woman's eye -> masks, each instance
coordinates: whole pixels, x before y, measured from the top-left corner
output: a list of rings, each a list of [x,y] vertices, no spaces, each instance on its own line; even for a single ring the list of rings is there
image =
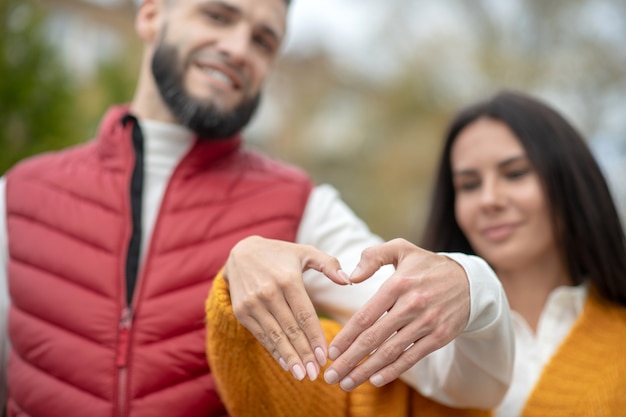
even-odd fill
[[[455,185],[455,189],[458,191],[471,191],[476,189],[480,186],[480,182],[476,181],[463,181],[465,182],[460,182]]]
[[[526,175],[529,171],[529,169],[514,169],[516,170],[511,170],[506,173],[506,176],[511,179],[517,179],[522,177]]]

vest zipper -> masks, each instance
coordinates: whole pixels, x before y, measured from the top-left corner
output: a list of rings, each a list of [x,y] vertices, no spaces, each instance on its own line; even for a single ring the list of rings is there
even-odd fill
[[[119,325],[119,337],[116,363],[118,368],[118,399],[119,415],[123,417],[127,401],[127,363],[129,348],[129,336],[132,325],[132,310],[127,306],[122,313]]]
[[[119,332],[116,363],[118,370],[118,396],[117,403],[119,417],[125,417],[128,404],[128,359],[130,352],[130,342],[132,326],[134,316],[133,301],[139,268],[142,227],[141,211],[142,207],[143,181],[143,137],[137,120],[132,115],[128,115],[122,120],[125,125],[129,120],[133,120],[132,142],[135,158],[135,162],[132,173],[130,185],[131,227],[132,232],[129,241],[127,252],[125,268],[125,292],[124,307],[121,314],[118,331]]]

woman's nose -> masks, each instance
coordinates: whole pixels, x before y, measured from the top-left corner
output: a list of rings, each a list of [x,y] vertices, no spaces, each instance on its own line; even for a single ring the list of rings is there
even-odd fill
[[[502,188],[500,183],[495,179],[484,180],[481,189],[480,201],[481,200],[482,207],[486,208],[501,207],[506,200],[504,191]]]

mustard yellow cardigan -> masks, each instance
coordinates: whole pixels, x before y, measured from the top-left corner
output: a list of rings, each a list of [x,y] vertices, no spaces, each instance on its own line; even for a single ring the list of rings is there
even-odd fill
[[[285,372],[249,332],[234,317],[226,284],[218,274],[206,303],[207,323],[207,356],[221,397],[232,417],[291,417],[295,416],[320,417],[371,417],[490,416],[491,412],[480,410],[464,410],[449,408],[425,398],[399,380],[380,388],[365,383],[350,393],[345,393],[336,385],[327,385],[321,377],[312,382],[308,380],[296,381],[289,372]],[[605,303],[591,291],[581,315],[564,341],[546,367],[526,404],[521,417],[626,417],[626,308]],[[322,326],[329,342],[340,328],[337,323],[322,319]]]
[[[617,417],[626,416],[626,308],[603,301],[591,290],[581,314],[568,335],[545,367],[524,408],[521,417]]]
[[[452,409],[439,404],[422,396],[399,380],[378,389],[367,382],[349,393],[342,391],[338,385],[327,385],[320,376],[316,381],[296,381],[290,373],[283,370],[265,349],[234,317],[229,294],[225,281],[218,274],[206,303],[207,325],[207,357],[220,395],[231,417],[391,417],[416,416],[485,417],[490,415],[489,411]],[[341,328],[337,322],[321,319],[327,340],[331,341]]]

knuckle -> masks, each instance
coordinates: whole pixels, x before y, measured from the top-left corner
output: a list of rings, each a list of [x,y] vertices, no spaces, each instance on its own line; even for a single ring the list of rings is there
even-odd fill
[[[394,373],[400,374],[414,365],[423,358],[421,352],[416,349],[409,349],[401,356],[401,360],[395,363],[392,368]]]
[[[403,274],[395,274],[392,280],[388,281],[390,289],[388,290],[393,294],[401,295],[414,292],[414,288],[416,284],[416,277]]]
[[[363,332],[361,336],[361,341],[362,343],[367,349],[372,350],[378,346],[380,342],[380,339],[376,332],[372,330],[368,330],[364,332]]]
[[[282,343],[284,339],[284,334],[281,332],[277,330],[271,330],[268,336],[272,343],[276,346]]]
[[[277,291],[276,287],[268,285],[264,285],[255,292],[255,297],[265,303],[267,303],[274,299],[277,293]]]
[[[422,292],[414,292],[407,296],[406,306],[412,311],[422,311],[426,310],[429,305],[429,297]]]
[[[300,359],[298,355],[294,353],[289,353],[283,358],[286,362],[288,365],[288,366],[290,369],[295,365],[300,363]]]
[[[334,271],[340,268],[340,263],[337,258],[333,257],[327,254],[325,260],[320,263],[320,265],[318,265],[318,269],[323,273],[328,275],[329,274]]]
[[[409,246],[410,244],[406,239],[402,238],[396,238],[394,239],[393,240],[394,244],[398,245],[399,246]]]
[[[275,292],[280,291],[283,293],[288,289],[295,283],[298,278],[294,275],[290,273],[283,272],[276,280],[276,285],[271,289]]]
[[[367,247],[369,248],[365,248],[362,252],[362,256],[368,258],[370,258],[375,257],[378,252],[376,248],[374,247]]]
[[[288,338],[292,341],[297,339],[302,333],[300,327],[295,324],[291,324],[287,326],[285,330]]]
[[[436,345],[439,346],[445,344],[448,340],[450,336],[451,330],[448,326],[443,325],[438,327],[431,333],[431,338]]]
[[[343,358],[343,357],[335,361],[333,368],[334,367],[335,369],[339,368],[345,371],[347,371],[351,370],[356,367],[356,366],[359,362],[359,361],[352,358],[353,357],[349,357]]]
[[[396,359],[400,355],[401,351],[398,347],[390,343],[382,346],[377,350],[382,357],[382,358],[388,362],[390,362]]]
[[[246,298],[240,301],[240,302],[233,306],[233,312],[237,317],[241,316],[242,317],[248,315],[249,312],[254,310],[256,302],[253,298]]]
[[[354,315],[354,319],[357,325],[361,328],[365,328],[370,326],[373,322],[371,315],[367,309],[363,309],[363,310],[358,312]]]
[[[254,333],[254,337],[264,346],[269,350],[268,345],[268,338],[266,334],[262,331],[261,330]]]
[[[315,315],[305,310],[301,310],[296,313],[296,319],[299,324],[304,327],[310,324],[315,316]]]

